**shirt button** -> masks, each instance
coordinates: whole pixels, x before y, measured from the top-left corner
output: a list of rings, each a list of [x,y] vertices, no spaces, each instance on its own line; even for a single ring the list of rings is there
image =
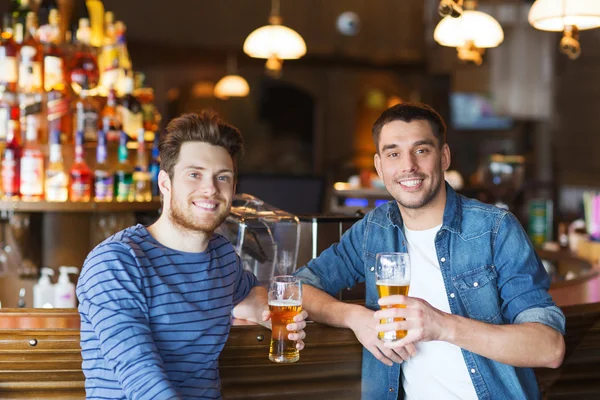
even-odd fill
[[[390,387],[389,390],[389,392],[394,392],[395,391],[393,387]]]
[[[472,374],[475,374],[476,372],[476,370],[474,369],[472,369],[470,370]]]
[[[445,257],[442,257],[440,260],[442,263],[446,261]]]
[[[451,293],[450,296],[451,298],[455,298],[455,294],[453,293]]]
[[[371,267],[370,270],[372,272],[376,269],[373,267]]]
[[[473,286],[476,287],[480,286],[479,285],[478,282],[474,282]]]

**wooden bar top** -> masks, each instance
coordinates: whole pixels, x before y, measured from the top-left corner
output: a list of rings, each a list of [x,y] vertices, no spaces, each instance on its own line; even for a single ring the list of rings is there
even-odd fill
[[[234,321],[228,341],[219,359],[223,399],[269,399],[273,398],[300,399],[360,399],[360,387],[362,347],[351,330],[335,328],[316,323],[308,323],[306,346],[298,363],[286,365],[275,364],[267,360],[270,330],[261,326],[243,321]],[[85,398],[79,341],[79,317],[76,310],[0,309],[0,399],[58,399],[65,400]],[[556,370],[541,368],[535,370],[544,399],[585,399],[600,398],[600,303],[562,307],[567,318],[566,355],[562,366]]]

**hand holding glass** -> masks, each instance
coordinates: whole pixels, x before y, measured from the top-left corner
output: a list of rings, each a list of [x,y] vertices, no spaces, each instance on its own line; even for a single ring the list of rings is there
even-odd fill
[[[406,253],[377,253],[376,258],[376,282],[378,293],[380,298],[392,295],[408,295],[411,275],[409,255]],[[378,332],[378,338],[385,341],[396,341],[406,336],[407,330],[397,330],[399,331]],[[386,324],[395,322],[404,321],[404,318],[385,318],[380,320],[380,324]],[[406,308],[402,303],[396,305],[382,307],[384,308]]]
[[[299,351],[296,347],[296,341],[288,339],[288,335],[293,332],[287,331],[287,325],[293,323],[293,318],[302,312],[302,288],[301,281],[293,276],[286,275],[282,276],[274,276],[271,280],[268,293],[268,303],[271,314],[272,332],[270,345],[269,360],[280,363],[291,363],[299,360]]]

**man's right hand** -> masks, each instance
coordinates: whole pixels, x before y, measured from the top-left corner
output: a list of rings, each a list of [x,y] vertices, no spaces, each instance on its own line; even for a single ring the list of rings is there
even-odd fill
[[[378,322],[373,316],[375,312],[359,305],[355,309],[349,316],[347,325],[352,329],[360,343],[380,361],[388,366],[392,366],[394,362],[401,363],[417,353],[414,344],[410,344],[405,347],[393,349],[388,348],[384,346],[384,342],[378,338],[378,333],[375,328]]]

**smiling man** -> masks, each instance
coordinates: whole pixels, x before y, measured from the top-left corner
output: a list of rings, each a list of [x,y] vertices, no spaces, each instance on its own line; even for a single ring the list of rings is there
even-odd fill
[[[266,290],[258,285],[256,277],[243,267],[230,242],[213,232],[228,215],[235,190],[236,170],[235,156],[242,150],[242,139],[239,131],[210,111],[197,114],[186,114],[171,121],[160,145],[161,165],[159,184],[163,201],[163,211],[156,223],[148,227],[138,224],[116,234],[97,246],[87,257],[77,287],[81,325],[81,342],[87,399],[220,399],[218,359],[228,337],[231,325],[231,315],[270,326]],[[297,348],[303,348],[306,312],[302,312],[289,327],[289,339],[298,341]]]
[[[564,355],[564,316],[548,294],[550,280],[525,233],[516,218],[507,211],[458,195],[444,180],[444,172],[449,168],[451,159],[444,121],[430,106],[406,102],[386,110],[374,124],[372,133],[377,149],[374,159],[376,169],[394,200],[373,210],[344,234],[339,243],[332,246],[295,273],[305,281],[303,306],[314,320],[352,329],[363,346],[362,396],[363,400],[422,399],[539,399],[540,395],[532,367],[559,367]],[[378,301],[375,273],[376,254],[381,252],[401,252],[409,254],[411,262],[411,280],[408,296],[389,296]],[[337,301],[333,296],[344,288],[353,286],[359,282],[366,282],[366,307]],[[385,343],[377,338],[377,332],[407,330],[407,336],[397,342]],[[405,321],[382,325],[378,324],[379,318],[402,317]],[[396,308],[374,312],[380,305],[406,304],[406,308]]]

